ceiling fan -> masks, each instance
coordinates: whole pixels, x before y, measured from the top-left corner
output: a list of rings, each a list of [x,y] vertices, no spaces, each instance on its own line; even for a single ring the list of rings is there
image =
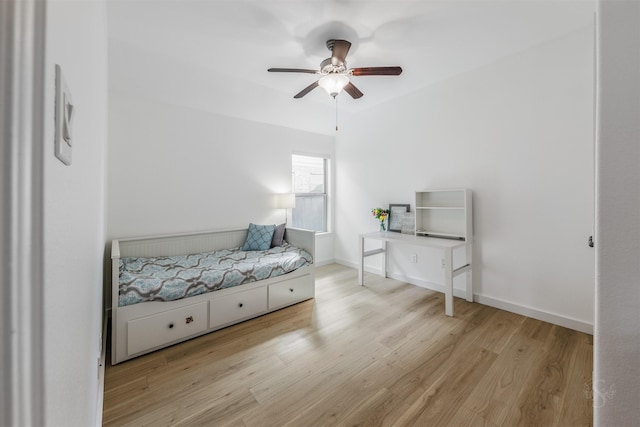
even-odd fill
[[[326,42],[327,47],[332,53],[331,57],[326,59],[321,62],[319,70],[289,68],[269,68],[268,72],[279,72],[302,73],[317,74],[321,75],[320,79],[314,82],[295,95],[294,98],[301,98],[317,87],[319,86],[326,90],[328,94],[335,98],[343,89],[353,98],[357,99],[363,96],[363,93],[350,81],[350,77],[357,76],[370,76],[374,75],[387,76],[396,76],[402,74],[402,68],[398,66],[347,68],[346,57],[351,45],[349,41],[343,40],[331,39]]]

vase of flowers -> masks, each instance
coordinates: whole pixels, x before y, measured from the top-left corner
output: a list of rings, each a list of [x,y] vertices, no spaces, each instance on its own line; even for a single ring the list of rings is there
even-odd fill
[[[373,208],[371,211],[373,216],[378,220],[379,220],[380,227],[380,231],[382,232],[386,231],[386,229],[385,222],[388,217],[389,213],[389,210],[381,208]]]

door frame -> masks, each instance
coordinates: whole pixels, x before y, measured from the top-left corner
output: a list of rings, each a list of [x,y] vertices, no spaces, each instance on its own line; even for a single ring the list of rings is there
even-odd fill
[[[0,319],[2,323],[0,359],[0,425],[44,425],[43,368],[44,364],[43,305],[43,283],[44,261],[43,245],[44,193],[44,122],[45,70],[46,0],[0,1],[0,107],[0,231]]]

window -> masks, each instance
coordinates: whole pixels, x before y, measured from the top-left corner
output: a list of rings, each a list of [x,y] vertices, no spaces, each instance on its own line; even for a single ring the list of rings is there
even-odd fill
[[[293,227],[325,232],[327,231],[327,202],[328,180],[328,159],[321,157],[298,155],[293,154],[292,157],[292,168],[293,190],[296,195],[296,206],[292,211],[292,223]]]

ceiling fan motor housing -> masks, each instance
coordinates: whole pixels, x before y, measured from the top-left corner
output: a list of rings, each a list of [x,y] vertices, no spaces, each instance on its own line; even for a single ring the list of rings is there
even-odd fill
[[[339,65],[332,65],[332,58],[327,58],[321,62],[320,66],[320,70],[321,74],[330,74],[335,73],[344,74],[347,70],[347,66],[346,61]]]

